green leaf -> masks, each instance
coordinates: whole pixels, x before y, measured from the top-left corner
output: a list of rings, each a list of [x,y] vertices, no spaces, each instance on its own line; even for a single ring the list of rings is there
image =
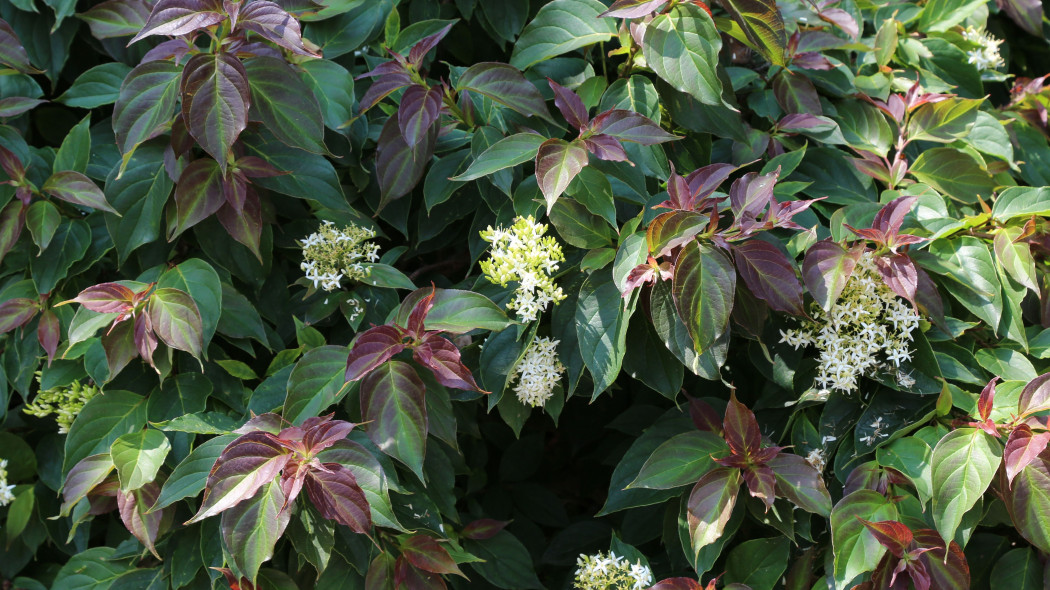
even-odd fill
[[[566,194],[570,196],[585,207],[589,212],[600,217],[609,223],[611,228],[617,229],[616,209],[612,186],[607,176],[596,169],[584,167],[570,183],[566,190]]]
[[[87,170],[91,149],[90,122],[90,115],[86,116],[69,131],[56,154],[52,172],[59,172],[69,170],[84,174]]]
[[[896,139],[896,132],[882,111],[870,104],[857,100],[848,100],[837,104],[834,119],[838,124],[843,137],[850,147],[869,151],[885,157]]]
[[[179,93],[179,80],[184,68],[166,60],[157,60],[140,64],[131,71],[123,81],[114,108],[112,123],[118,147],[123,155],[121,174],[126,168],[135,149],[143,142],[160,134],[168,123],[174,113],[176,103]]]
[[[164,208],[174,184],[164,168],[164,146],[168,143],[157,141],[141,147],[128,160],[121,176],[118,166],[111,170],[105,184],[105,193],[120,216],[106,215],[106,225],[117,251],[119,263],[123,263],[134,250],[158,239]]]
[[[934,259],[923,258],[926,266],[935,272],[948,275],[952,280],[943,282],[945,289],[966,308],[990,326],[998,327],[1003,314],[1003,304],[1001,294],[1002,287],[991,255],[987,247],[981,240],[971,237],[963,237],[958,239],[948,240],[938,240],[932,243],[928,250]],[[932,267],[931,263],[936,263],[938,267]]]
[[[946,31],[955,25],[961,23],[977,10],[983,7],[986,3],[981,0],[931,0],[924,4],[919,20],[918,26],[922,31],[942,32]]]
[[[787,569],[791,546],[790,540],[784,536],[765,539],[755,539],[743,542],[731,550],[726,561],[725,581],[731,589],[733,584],[741,584],[753,590],[773,590]]]
[[[570,142],[560,139],[548,139],[539,146],[536,156],[536,179],[547,203],[548,215],[558,199],[572,181],[588,163],[588,152],[579,141]]]
[[[26,212],[25,222],[34,242],[38,246],[40,254],[48,247],[63,218],[57,208],[51,202],[44,200],[33,202]]]
[[[789,453],[781,452],[766,464],[772,469],[776,480],[776,496],[784,497],[801,509],[827,518],[832,508],[832,501],[820,472],[800,456]]]
[[[239,573],[254,583],[261,565],[272,557],[274,547],[286,528],[292,511],[286,508],[286,499],[281,487],[280,481],[276,479],[266,485],[254,496],[237,504],[222,513],[220,525],[224,550],[230,556],[230,560]]]
[[[329,160],[320,155],[307,153],[288,146],[279,141],[270,134],[256,133],[245,133],[241,139],[247,153],[261,158],[277,169],[290,172],[286,175],[252,179],[253,183],[268,189],[296,198],[313,200],[324,207],[340,211],[348,211],[349,209],[338,175]]]
[[[1009,490],[1003,496],[1016,529],[1029,542],[1043,552],[1050,552],[1050,477],[1050,463],[1047,450],[1043,452],[1016,475]]]
[[[989,576],[990,590],[1039,590],[1044,588],[1044,569],[1038,558],[1037,553],[1027,546],[1008,551],[998,559]]]
[[[342,125],[353,117],[355,102],[353,76],[343,67],[330,60],[315,59],[298,64],[300,77],[311,89],[319,105],[326,127],[333,130],[339,130]]]
[[[234,434],[227,434],[211,438],[192,450],[182,462],[177,465],[164,484],[156,503],[152,508],[153,512],[168,506],[181,499],[195,496],[204,489],[208,475],[224,448],[238,437]]]
[[[978,428],[961,428],[951,432],[939,441],[934,449],[932,457],[932,482],[933,486],[932,515],[938,533],[945,539],[952,539],[964,516],[981,498],[991,482],[1000,464],[1003,450],[1001,444],[994,438]]]
[[[992,209],[992,217],[998,221],[1004,222],[1021,217],[1037,216],[1042,217],[1050,216],[1050,187],[1010,187],[1000,193],[995,200]]]
[[[1014,166],[1014,148],[1004,125],[995,116],[983,111],[977,111],[975,122],[970,131],[962,140],[982,153],[1004,160]]]
[[[667,13],[659,15],[646,26],[642,44],[643,54],[650,68],[677,90],[685,92],[705,105],[723,106],[722,84],[716,72],[718,64],[718,54],[722,46],[721,39],[710,16],[704,9],[692,4],[680,4]]]
[[[206,350],[215,332],[222,310],[222,286],[218,275],[211,264],[196,258],[191,258],[180,263],[164,272],[157,281],[157,288],[173,288],[188,293],[196,304],[201,317],[202,335],[202,348]]]
[[[526,547],[512,534],[504,530],[483,541],[463,539],[463,548],[484,561],[470,562],[468,565],[494,586],[507,590],[541,589],[545,587],[537,577],[535,571],[531,555]]]
[[[765,58],[775,65],[785,66],[788,41],[783,18],[775,2],[771,0],[727,0],[723,5],[741,28],[747,40],[753,48],[757,49]]]
[[[575,315],[576,329],[583,360],[594,381],[592,400],[610,387],[619,374],[626,348],[626,335],[630,317],[634,311],[634,303],[626,309],[619,291],[614,284],[609,270],[600,270],[593,273],[587,278],[581,288]]]
[[[91,242],[91,231],[85,220],[63,218],[60,223],[47,249],[38,256],[30,259],[30,272],[40,294],[51,293],[61,280],[65,279],[72,265],[84,257]]]
[[[463,174],[451,178],[450,180],[461,181],[474,180],[506,168],[512,167],[534,159],[539,148],[546,140],[543,136],[535,133],[528,132],[515,134],[502,139],[485,150],[471,163]]]
[[[695,485],[689,495],[686,506],[690,545],[692,549],[691,555],[694,561],[703,548],[715,542],[721,538],[732,515],[738,497],[741,481],[739,469],[733,469],[720,467],[706,473]]]
[[[220,412],[203,412],[183,415],[165,421],[152,423],[156,428],[166,432],[181,432],[195,434],[205,434],[212,435],[229,433],[239,426],[240,422]]]
[[[46,180],[41,190],[53,197],[73,204],[117,214],[117,212],[107,201],[103,191],[90,179],[82,173],[71,170],[57,171]]]
[[[509,63],[520,70],[525,70],[545,60],[585,46],[610,40],[616,35],[615,23],[610,19],[599,18],[599,14],[606,10],[606,6],[597,0],[555,0],[544,5],[535,16],[525,27],[515,46]]]
[[[675,305],[680,317],[690,333],[695,348],[698,354],[705,352],[727,328],[736,290],[736,271],[731,260],[723,251],[710,245],[693,240],[685,245],[676,260],[672,288]]]
[[[589,212],[582,204],[570,199],[559,199],[550,210],[549,217],[559,236],[566,242],[579,248],[590,249],[609,246],[615,243],[615,233],[602,218]]]
[[[830,516],[830,522],[834,552],[834,574],[836,590],[843,590],[855,577],[876,567],[886,550],[857,517],[874,522],[897,519],[897,510],[894,504],[882,495],[872,490],[861,489],[846,496],[835,505]]]
[[[722,438],[714,433],[705,431],[693,431],[678,435],[666,441],[657,448],[642,467],[637,477],[627,488],[670,489],[694,483],[714,466],[712,455],[728,452],[728,448]]]
[[[62,472],[66,473],[82,459],[91,455],[108,452],[113,442],[120,436],[138,431],[143,427],[146,421],[146,401],[144,397],[127,391],[111,390],[90,399],[81,410],[66,437]]]
[[[283,416],[290,422],[297,425],[307,418],[317,416],[340,399],[345,383],[344,375],[346,368],[348,352],[347,347],[330,345],[311,349],[297,362],[289,377],[287,397],[284,404]]]
[[[246,61],[245,66],[251,97],[250,113],[259,118],[270,132],[283,143],[317,154],[323,154],[327,152],[323,142],[324,126],[321,108],[313,93],[302,91],[301,80],[284,60],[271,57],[256,57]]]
[[[983,99],[950,98],[939,102],[926,103],[917,108],[909,117],[908,126],[908,138],[913,141],[920,140],[948,143],[967,136],[971,131],[977,119],[978,111]]]
[[[953,148],[944,147],[924,150],[912,164],[909,171],[916,179],[961,202],[970,204],[978,202],[978,198],[986,199],[991,196],[996,186],[995,182],[987,171],[970,155]]]
[[[177,289],[168,287],[155,290],[149,300],[149,313],[153,327],[159,339],[172,348],[188,352],[199,360],[203,351],[203,332],[201,316],[196,303],[188,293]]]
[[[166,436],[158,430],[148,429],[120,436],[111,445],[110,454],[118,475],[121,490],[125,492],[136,490],[154,480],[171,448],[170,444]]]
[[[424,400],[425,387],[411,366],[403,362],[391,360],[368,374],[361,382],[361,410],[363,419],[372,423],[367,426],[367,432],[372,441],[386,454],[405,464],[422,480],[423,476],[422,467],[425,453],[428,428],[426,407]]]
[[[52,590],[70,590],[107,589],[122,575],[131,570],[130,565],[125,561],[110,560],[116,550],[110,547],[95,547],[72,556],[59,571],[51,587]]]
[[[919,438],[911,436],[901,438],[889,444],[876,449],[876,459],[880,465],[898,470],[910,480],[915,488],[920,502],[924,504],[933,496],[932,471],[932,450],[926,442]]]
[[[436,289],[431,304],[432,306],[424,321],[424,329],[460,334],[479,329],[497,332],[516,323],[512,320],[494,303],[482,294],[471,291],[452,289]],[[430,289],[424,288],[413,292],[405,298],[398,310],[397,323],[403,326],[407,325],[410,312],[419,300],[430,294]]]

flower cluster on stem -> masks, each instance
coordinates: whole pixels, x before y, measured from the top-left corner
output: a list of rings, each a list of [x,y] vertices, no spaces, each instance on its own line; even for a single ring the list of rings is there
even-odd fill
[[[552,279],[552,274],[557,271],[564,258],[561,246],[553,236],[545,236],[547,225],[538,223],[530,216],[524,218],[518,217],[510,228],[488,228],[480,233],[482,238],[491,244],[490,257],[479,264],[489,282],[505,286],[512,281],[518,281],[514,299],[507,305],[508,309],[514,309],[518,318],[523,321],[536,320],[550,302],[557,303],[564,299],[565,295]]]
[[[352,225],[339,229],[331,221],[324,221],[317,231],[300,242],[303,249],[303,260],[301,268],[315,288],[331,291],[340,288],[342,280],[361,281],[369,276],[371,270],[364,263],[377,262],[379,246],[367,241],[375,236],[375,230]]]
[[[517,384],[514,388],[518,398],[523,404],[533,407],[542,406],[551,398],[554,388],[560,380],[565,368],[558,358],[557,347],[560,341],[544,337],[538,337],[533,340],[522,359],[515,368]]]
[[[966,51],[968,58],[968,63],[975,65],[978,70],[990,70],[995,69],[1003,65],[1004,61],[1000,55],[999,48],[1003,41],[992,36],[982,29],[977,29],[970,25],[962,33],[964,39],[980,47]]]
[[[602,552],[592,555],[580,555],[577,561],[578,568],[575,573],[574,588],[578,590],[643,590],[650,587],[653,583],[652,573],[649,567],[642,564],[640,560],[634,564],[610,551],[607,555]]]
[[[6,459],[0,459],[0,507],[10,504],[15,498],[13,493],[14,485],[7,482],[7,476],[8,476],[6,468],[8,463]]]
[[[884,363],[892,368],[900,368],[902,362],[911,361],[913,332],[919,325],[920,317],[912,307],[898,297],[883,281],[876,267],[872,252],[865,251],[840,297],[827,313],[816,305],[811,314],[813,321],[806,320],[798,329],[781,330],[781,342],[785,342],[797,349],[813,345],[820,351],[817,384],[821,390],[855,391],[861,376],[872,376]]]
[[[31,403],[26,405],[23,412],[37,417],[44,418],[53,414],[58,425],[60,434],[66,434],[76,417],[87,402],[100,392],[96,385],[75,381],[69,385],[40,391]]]

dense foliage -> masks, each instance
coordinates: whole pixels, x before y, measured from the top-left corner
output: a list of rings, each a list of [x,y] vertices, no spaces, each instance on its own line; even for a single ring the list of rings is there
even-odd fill
[[[722,0],[708,6],[698,0],[1,0],[0,21],[0,579],[5,589],[577,588],[584,589],[1038,589],[1050,582],[1050,165],[1048,21],[1040,0]]]

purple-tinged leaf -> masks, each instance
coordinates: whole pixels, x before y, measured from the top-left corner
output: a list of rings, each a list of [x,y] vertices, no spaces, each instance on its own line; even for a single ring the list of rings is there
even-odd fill
[[[859,517],[856,517],[872,534],[880,544],[888,549],[893,556],[900,558],[904,556],[913,540],[912,531],[905,525],[899,522],[890,520],[876,522],[872,522]]]
[[[716,468],[703,476],[696,484],[690,493],[687,505],[687,517],[692,549],[694,557],[705,546],[717,540],[721,537],[730,518],[737,499],[740,483],[739,469]]]
[[[1028,541],[1044,553],[1050,552],[1050,488],[1050,451],[1044,450],[1042,453],[1017,473],[1008,489],[1004,490],[1003,498],[1016,530]]]
[[[444,547],[439,544],[436,539],[427,535],[414,535],[401,544],[402,556],[418,569],[429,572],[443,575],[454,574],[466,577]]]
[[[646,234],[650,252],[657,257],[668,255],[674,249],[689,242],[693,237],[707,229],[709,220],[707,215],[702,215],[693,211],[672,211],[667,213],[660,213],[649,225]]]
[[[413,349],[413,358],[421,364],[431,370],[436,380],[444,386],[463,390],[485,392],[480,389],[468,368],[462,363],[459,349],[450,341],[437,335],[433,334]]]
[[[818,70],[829,70],[834,69],[835,65],[830,62],[823,54],[816,52],[801,52],[796,54],[792,57],[791,64],[801,69]]]
[[[426,132],[422,140],[414,145],[409,145],[402,136],[396,117],[390,117],[385,124],[378,139],[376,154],[376,166],[381,196],[377,212],[383,209],[387,204],[408,194],[420,181],[433,155],[438,133],[438,125],[432,125]]]
[[[275,441],[272,435],[263,431],[254,431],[239,437],[228,445],[216,461],[209,474],[201,506],[197,514],[186,523],[196,522],[224,511],[248,498],[254,497],[261,487],[275,480],[292,456],[285,448]]]
[[[823,20],[836,26],[848,35],[855,41],[859,38],[860,30],[858,24],[851,14],[840,8],[826,8],[821,10],[818,16]]]
[[[782,252],[770,243],[759,240],[749,240],[742,243],[733,245],[732,250],[736,267],[745,283],[754,295],[766,302],[775,310],[796,315],[803,315],[803,292],[793,264]]]
[[[144,55],[140,64],[157,61],[163,61],[172,60],[176,66],[189,54],[191,47],[184,38],[168,39],[160,43]]]
[[[232,564],[254,585],[260,565],[272,557],[274,546],[283,533],[290,519],[291,511],[287,507],[288,503],[278,480],[267,481],[258,494],[242,502],[223,512],[220,524],[220,529],[225,547],[230,549],[229,554]]]
[[[77,15],[82,20],[88,24],[93,37],[100,39],[129,36],[137,34],[145,25],[150,15],[151,9],[150,4],[145,0],[106,0]]]
[[[929,580],[929,589],[963,589],[970,588],[971,581],[969,569],[963,549],[954,541],[950,542],[946,552],[944,540],[933,529],[923,529],[913,532],[914,543],[926,550],[915,556],[915,561],[922,565]]]
[[[143,142],[162,133],[172,117],[178,97],[178,85],[183,68],[168,61],[151,61],[136,66],[123,81],[114,108],[112,122],[117,145],[123,156],[122,167],[126,165],[136,147]]]
[[[259,431],[277,435],[283,428],[287,424],[279,414],[268,412],[266,413],[252,416],[245,424],[233,431],[235,434],[246,434]]]
[[[25,168],[23,163],[17,155],[0,144],[0,168],[13,180],[21,182],[25,177]]]
[[[1031,427],[1026,424],[1020,424],[1012,430],[1006,442],[1003,457],[1007,485],[1011,486],[1014,479],[1021,471],[1035,460],[1045,451],[1050,440],[1050,432],[1034,433]]]
[[[172,348],[187,352],[200,360],[203,350],[203,335],[202,320],[196,303],[186,292],[172,288],[159,288],[150,297],[148,309],[154,329],[159,339]]]
[[[387,325],[372,327],[363,333],[355,340],[348,356],[345,377],[346,381],[356,381],[364,377],[398,353],[405,349],[406,345],[402,343],[402,335],[395,327]]]
[[[396,588],[407,590],[446,590],[447,586],[443,579],[440,575],[424,571],[414,566],[402,555],[397,559],[396,563],[395,574]]]
[[[721,3],[740,27],[749,44],[773,64],[782,66],[786,65],[787,36],[783,18],[774,0],[723,0]]]
[[[411,366],[401,361],[389,361],[367,375],[360,385],[360,401],[363,421],[372,422],[366,428],[368,436],[383,452],[406,465],[419,477],[423,479],[422,466],[425,453],[428,419],[424,397],[425,387]]]
[[[991,412],[994,406],[994,400],[996,384],[1001,378],[995,375],[983,388],[978,400],[977,406],[979,414],[981,420],[988,420]]]
[[[478,519],[467,524],[461,532],[460,536],[464,538],[475,540],[484,540],[492,538],[506,527],[510,521],[502,521],[491,519]]]
[[[0,19],[0,63],[16,70],[24,74],[38,74],[43,72],[31,66],[28,55],[21,42],[12,28],[7,21]]]
[[[409,51],[408,60],[414,67],[419,67],[425,57],[448,33],[456,23],[452,22],[447,25],[435,33],[428,36],[422,39],[411,47]]]
[[[390,552],[382,552],[370,564],[365,577],[364,586],[365,590],[388,590],[391,588],[397,588],[397,583],[395,579],[395,558]]]
[[[774,77],[772,86],[777,104],[789,115],[807,114],[814,117],[821,116],[823,112],[819,96],[812,82],[803,74],[795,73],[790,70],[784,69]]]
[[[48,102],[47,100],[22,97],[9,97],[0,99],[0,117],[5,118],[15,117],[31,110],[41,104]]]
[[[317,99],[311,91],[302,89],[302,79],[284,60],[271,57],[256,57],[244,62],[251,94],[251,115],[253,120],[261,120],[264,125],[281,143],[317,154],[327,153],[323,140],[324,132],[323,116]]]
[[[898,517],[897,509],[890,500],[873,490],[865,489],[846,494],[834,507],[830,516],[830,522],[834,552],[833,565],[835,578],[841,580],[851,580],[860,574],[875,569],[886,550],[865,526],[860,519],[875,521],[892,520]]]
[[[1000,466],[1003,449],[999,441],[982,430],[974,428],[958,428],[945,435],[936,445],[930,462],[933,493],[931,505],[932,519],[942,537],[952,539],[963,520],[965,513],[974,507],[987,490]]]
[[[638,18],[646,16],[654,12],[669,0],[617,0],[611,4],[607,10],[599,15],[601,17],[608,17],[630,19]]]
[[[301,425],[306,432],[303,438],[303,444],[311,454],[315,455],[325,449],[329,448],[337,442],[346,438],[354,427],[353,423],[341,420],[331,420],[316,426],[308,427],[309,418]]]
[[[723,424],[724,435],[732,453],[745,457],[751,457],[759,451],[761,444],[761,431],[752,411],[735,397],[735,393],[731,393],[731,397],[728,403]]]
[[[837,123],[831,119],[823,116],[819,116],[807,113],[800,113],[796,114],[789,114],[779,120],[776,127],[781,131],[787,133],[797,133],[831,131],[837,127]]]
[[[896,294],[914,304],[918,285],[917,267],[907,254],[900,253],[895,255],[877,256],[875,260],[876,266],[885,284]]]
[[[155,332],[152,326],[152,320],[149,314],[143,313],[136,316],[134,319],[133,331],[134,341],[140,357],[156,370],[158,370],[153,360],[153,355],[158,345],[158,340]]]
[[[723,426],[723,421],[718,415],[716,411],[706,402],[699,398],[691,397],[687,395],[689,402],[689,412],[691,420],[696,428],[702,431],[711,432],[721,435]]]
[[[717,163],[702,167],[687,175],[685,179],[689,187],[690,195],[693,200],[706,198],[714,192],[738,167],[730,164],[722,163]],[[697,207],[695,202],[683,203],[687,208],[691,209]]]
[[[555,105],[569,124],[578,130],[583,131],[590,121],[588,111],[581,98],[573,91],[564,87],[548,78],[548,83],[554,93]],[[601,131],[596,131],[596,133],[601,133]]]
[[[588,152],[579,141],[568,142],[561,139],[547,139],[539,148],[536,158],[536,179],[547,204],[548,212],[573,179],[588,162]]]
[[[67,170],[54,173],[48,178],[41,190],[52,197],[74,204],[119,215],[117,211],[107,201],[103,192],[91,179],[79,172]]]
[[[653,145],[677,139],[679,137],[665,131],[657,124],[648,118],[635,112],[622,109],[613,109],[597,115],[591,123],[590,128],[594,133],[609,135],[619,140],[646,145]]]
[[[40,310],[38,301],[27,298],[13,298],[0,303],[0,335],[26,325]]]
[[[111,380],[115,377],[139,354],[135,344],[132,321],[125,320],[118,323],[101,336],[101,342],[106,356],[108,371],[108,379]]]
[[[906,215],[912,209],[918,198],[914,196],[903,196],[895,199],[880,209],[873,220],[871,227],[881,231],[888,236],[893,237],[897,235]]]
[[[61,324],[56,314],[49,309],[43,311],[39,320],[37,330],[38,342],[46,353],[48,366],[50,366],[56,353],[61,337]]]
[[[482,62],[469,67],[459,78],[456,89],[461,92],[465,90],[478,93],[491,99],[526,116],[537,116],[553,123],[544,100],[538,89],[524,78],[520,71],[510,65],[496,62]]]
[[[1023,418],[1032,414],[1050,409],[1050,373],[1046,373],[1032,380],[1023,388],[1018,401],[1018,416]]]
[[[599,134],[590,136],[583,140],[583,144],[590,153],[603,160],[610,161],[622,161],[627,163],[633,165],[628,159],[626,152],[620,142],[611,136],[603,134]]]
[[[27,207],[21,200],[15,199],[7,204],[0,212],[0,260],[1,262],[8,252],[13,248],[21,234],[22,230],[25,225]]]
[[[1038,37],[1042,36],[1043,5],[1041,0],[1002,0],[1000,6],[1015,23],[1030,34]]]
[[[829,240],[823,240],[810,247],[805,256],[802,267],[802,274],[807,290],[824,310],[829,310],[838,299],[855,269],[864,250],[864,246],[855,246],[848,250],[836,242]]]
[[[294,53],[305,56],[320,57],[319,53],[311,51],[304,46],[299,22],[277,4],[268,0],[255,0],[245,3],[240,9],[237,22],[237,28],[253,31],[272,42]]]
[[[138,489],[126,492],[122,490],[117,490],[117,504],[121,520],[130,533],[144,545],[157,559],[161,559],[155,548],[155,542],[159,534],[161,525],[165,515],[164,511],[149,512],[150,508],[156,501],[160,493],[160,486],[151,481]]]
[[[409,337],[413,339],[422,339],[424,336],[426,319],[430,312],[434,306],[433,302],[437,292],[435,287],[432,286],[428,293],[425,288],[412,292],[421,295],[412,305],[405,324],[405,329]],[[405,304],[409,301],[406,297]]]
[[[825,518],[829,517],[832,507],[832,500],[820,472],[800,456],[788,453],[781,453],[767,462],[767,466],[772,470],[776,479],[776,492],[778,496],[784,497],[803,510],[819,515]]]
[[[723,251],[707,244],[701,244],[694,240],[687,243],[676,258],[672,288],[672,294],[676,309],[688,331],[697,354],[702,354],[726,331],[732,310],[736,287],[736,271],[731,260]]]
[[[441,112],[443,93],[440,85],[429,89],[419,84],[414,84],[406,89],[402,96],[398,111],[398,123],[402,137],[409,146],[414,146],[426,137],[434,123],[439,117]]]
[[[768,174],[762,175],[752,172],[735,181],[731,187],[729,194],[731,208],[738,221],[755,219],[765,209],[773,195],[773,190],[779,176],[780,169],[778,169]]]
[[[130,40],[129,45],[145,37],[153,35],[165,35],[174,37],[187,34],[219,23],[226,19],[221,2],[217,0],[159,0],[154,6],[148,19],[141,31]]]
[[[367,534],[372,528],[371,514],[368,502],[352,471],[339,463],[324,463],[321,469],[313,468],[306,474],[305,487],[310,500],[323,516],[345,526],[358,533]]]
[[[224,174],[227,165],[229,149],[246,126],[250,99],[250,90],[246,71],[240,60],[232,54],[221,52],[194,55],[187,63],[183,72],[180,86],[183,118],[187,124],[188,131],[204,150],[215,159]]]
[[[377,78],[360,99],[360,112],[363,113],[393,92],[413,83],[403,65],[395,61],[389,61],[381,64],[369,72],[357,77],[357,80],[368,77]]]
[[[174,199],[176,213],[174,226],[167,240],[172,241],[186,230],[213,215],[222,207],[226,199],[224,188],[223,174],[215,160],[204,158],[191,162],[183,171],[176,185]]]
[[[227,202],[216,213],[217,219],[235,240],[249,249],[261,263],[262,261],[260,248],[263,220],[260,199],[255,191],[248,187],[245,196],[243,208],[239,211]]]
[[[134,291],[118,283],[102,283],[82,290],[77,297],[64,302],[60,305],[71,303],[78,303],[90,310],[99,313],[120,313],[130,310],[131,304],[135,298]]]
[[[946,325],[944,317],[944,304],[936,285],[923,268],[916,266],[917,278],[917,285],[915,302],[925,313],[935,325],[944,329]]]
[[[772,470],[766,465],[751,465],[741,470],[742,477],[747,485],[750,495],[762,501],[766,506],[766,510],[773,507],[775,500],[776,479]]]
[[[63,501],[60,512],[61,517],[67,516],[72,508],[82,499],[97,486],[102,483],[113,470],[114,465],[109,452],[91,455],[80,460],[72,467],[66,477],[61,490]]]

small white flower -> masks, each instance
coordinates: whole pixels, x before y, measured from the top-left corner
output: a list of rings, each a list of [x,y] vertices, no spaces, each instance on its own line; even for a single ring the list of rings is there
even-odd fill
[[[560,380],[565,368],[559,360],[557,354],[557,346],[560,341],[544,337],[536,337],[515,369],[517,384],[514,388],[518,398],[523,404],[533,407],[542,406],[549,400],[553,393],[554,388]],[[611,553],[612,559],[617,557]]]
[[[10,504],[15,498],[13,493],[14,485],[7,483],[7,472],[6,468],[8,464],[7,459],[0,459],[0,507]]]
[[[480,263],[481,269],[490,282],[504,286],[513,281],[518,281],[514,300],[506,306],[516,311],[517,318],[527,322],[537,319],[549,303],[558,303],[566,296],[549,275],[557,270],[559,262],[565,260],[561,247],[553,236],[545,236],[547,226],[536,222],[531,216],[525,218],[518,217],[509,229],[490,227],[481,232],[481,238],[492,244],[489,258]]]

